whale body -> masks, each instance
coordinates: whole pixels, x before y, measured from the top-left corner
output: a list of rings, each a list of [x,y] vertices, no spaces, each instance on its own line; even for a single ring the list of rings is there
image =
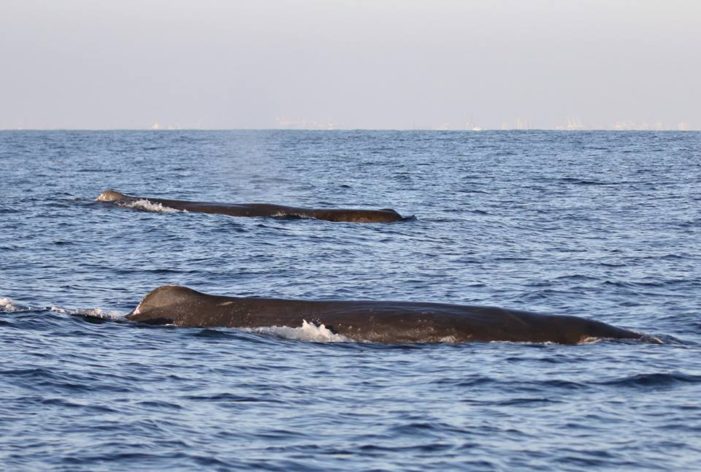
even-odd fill
[[[186,201],[125,195],[114,190],[106,190],[97,197],[96,201],[119,204],[127,204],[142,201],[146,201],[176,210],[184,210],[190,212],[210,213],[241,217],[272,217],[309,218],[337,222],[356,222],[361,223],[392,222],[410,219],[402,217],[399,213],[392,209],[369,210],[363,209],[319,209],[295,207],[271,204],[255,203],[236,204]]]
[[[250,298],[208,295],[183,286],[167,285],[151,291],[126,318],[131,321],[150,324],[170,324],[183,327],[218,327],[251,328],[280,326],[301,327],[305,321],[326,327],[332,332],[353,340],[383,343],[415,343],[489,341],[497,341],[576,344],[599,338],[631,339],[644,340],[647,336],[596,321],[572,316],[555,316],[500,308],[432,303],[389,301],[340,301],[324,300],[314,301],[260,298]]]

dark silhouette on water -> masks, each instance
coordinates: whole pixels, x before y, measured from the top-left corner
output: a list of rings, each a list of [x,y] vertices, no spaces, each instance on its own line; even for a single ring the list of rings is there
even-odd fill
[[[134,203],[140,201],[146,201],[166,207],[178,210],[185,210],[191,212],[211,213],[242,217],[276,217],[299,218],[311,218],[336,222],[357,222],[361,223],[392,222],[410,219],[402,217],[399,213],[392,209],[369,210],[363,209],[318,209],[294,207],[271,204],[253,203],[236,204],[224,203],[196,202],[135,196],[129,196],[113,190],[106,190],[97,197],[96,201],[123,204]]]
[[[171,324],[184,327],[223,327],[250,328],[280,326],[301,327],[304,321],[324,326],[333,332],[353,340],[388,343],[496,341],[529,342],[550,342],[566,344],[575,344],[598,338],[636,339],[655,342],[654,338],[596,321],[570,316],[554,316],[490,307],[467,306],[433,303],[381,301],[313,301],[217,296],[201,293],[186,287],[169,285],[160,287],[147,294],[135,309],[127,316],[128,320],[150,324]]]

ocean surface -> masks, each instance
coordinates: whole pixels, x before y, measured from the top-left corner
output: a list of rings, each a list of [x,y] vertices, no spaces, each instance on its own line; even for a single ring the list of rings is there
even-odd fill
[[[701,132],[628,132],[106,131],[2,131],[0,143],[0,470],[317,470],[701,470]],[[149,290],[169,282],[220,295],[318,299],[407,300],[495,306],[586,317],[657,336],[663,344],[605,340],[579,345],[502,343],[387,345],[344,341],[317,326],[252,331],[139,326],[122,319]],[[303,219],[241,218],[143,208],[122,208],[93,201],[108,187],[133,195],[204,201],[261,202],[314,207],[392,208],[417,219],[389,224],[352,224]]]

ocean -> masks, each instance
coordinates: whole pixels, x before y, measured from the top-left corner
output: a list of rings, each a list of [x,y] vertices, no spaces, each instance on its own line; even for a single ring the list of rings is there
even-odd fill
[[[701,132],[415,131],[1,131],[0,136],[0,470],[40,470],[405,470],[701,470]],[[349,341],[317,326],[252,330],[157,327],[128,323],[124,318],[152,288],[177,283],[211,294],[306,299],[349,299],[423,301],[494,306],[590,318],[655,336],[663,343],[603,340],[577,345],[492,342],[388,345]],[[109,187],[129,194],[185,200],[270,203],[310,207],[393,208],[414,220],[385,224],[353,224],[304,219],[242,218],[149,208],[122,208],[94,202],[98,194]]]

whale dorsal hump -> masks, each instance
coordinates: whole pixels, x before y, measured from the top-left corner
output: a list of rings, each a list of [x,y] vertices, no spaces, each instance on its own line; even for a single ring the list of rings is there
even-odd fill
[[[95,200],[105,202],[122,201],[129,199],[127,196],[121,193],[111,189],[108,189],[101,193]]]

